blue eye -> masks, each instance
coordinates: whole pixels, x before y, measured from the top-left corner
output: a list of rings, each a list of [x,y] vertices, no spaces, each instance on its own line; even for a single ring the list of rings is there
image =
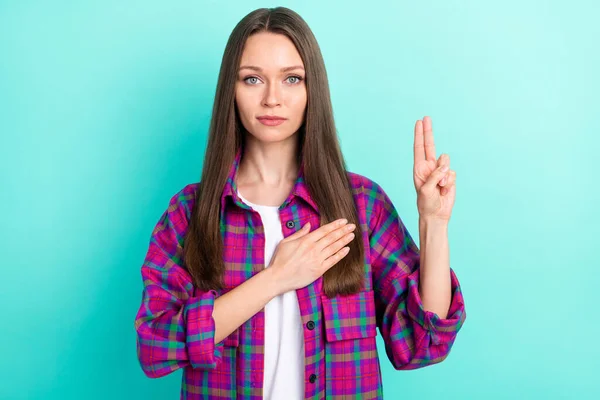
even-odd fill
[[[251,76],[244,79],[244,81],[248,83],[247,81],[250,79],[258,79],[257,77]],[[250,83],[251,85],[254,83]]]
[[[302,81],[302,78],[298,76],[289,76],[291,77],[287,77],[289,78],[287,79],[294,78],[298,80],[296,82],[292,82],[292,84],[296,84],[301,82],[299,81]]]

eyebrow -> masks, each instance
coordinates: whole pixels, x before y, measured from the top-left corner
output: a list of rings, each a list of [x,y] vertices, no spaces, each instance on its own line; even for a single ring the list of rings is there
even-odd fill
[[[291,70],[300,69],[304,70],[303,66],[299,65],[294,65],[296,66],[292,66],[281,68],[281,72],[286,72]],[[260,72],[263,70],[259,67],[257,66],[248,65],[240,67],[240,70],[245,69],[249,69],[254,70]]]

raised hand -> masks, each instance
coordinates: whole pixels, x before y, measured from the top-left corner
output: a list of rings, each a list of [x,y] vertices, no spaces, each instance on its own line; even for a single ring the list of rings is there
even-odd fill
[[[450,169],[450,158],[448,154],[442,154],[437,160],[433,134],[431,118],[426,116],[421,120],[416,121],[414,132],[414,159],[413,176],[415,188],[417,192],[417,205],[420,218],[427,219],[431,218],[449,221],[455,198],[455,186],[456,172]]]

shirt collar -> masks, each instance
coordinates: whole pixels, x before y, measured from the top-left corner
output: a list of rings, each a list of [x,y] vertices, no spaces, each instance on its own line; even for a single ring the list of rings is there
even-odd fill
[[[242,153],[241,146],[237,151],[233,164],[231,166],[229,174],[222,193],[221,200],[222,206],[226,205],[227,197],[231,197],[236,205],[243,208],[250,209],[239,197],[237,193],[237,186],[235,179],[241,159]],[[298,174],[293,188],[290,194],[280,207],[280,209],[286,207],[291,201],[294,196],[300,197],[302,199],[306,202],[318,213],[318,207],[310,195],[304,177],[304,164],[302,160],[300,165]]]

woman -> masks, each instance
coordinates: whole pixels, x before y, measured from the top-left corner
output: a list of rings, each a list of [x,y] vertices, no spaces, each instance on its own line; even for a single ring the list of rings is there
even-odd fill
[[[459,283],[449,264],[447,229],[455,194],[454,178],[447,155],[436,159],[429,117],[415,124],[415,177],[422,254],[381,186],[364,176],[347,171],[336,134],[324,61],[312,32],[300,16],[286,7],[254,10],[237,24],[226,46],[219,77],[201,181],[189,184],[175,194],[155,227],[142,271],[145,292],[135,321],[139,360],[145,374],[156,379],[183,367],[182,399],[293,399],[382,398],[382,384],[376,344],[376,327],[382,335],[388,359],[397,370],[419,368],[445,360],[466,317]]]

